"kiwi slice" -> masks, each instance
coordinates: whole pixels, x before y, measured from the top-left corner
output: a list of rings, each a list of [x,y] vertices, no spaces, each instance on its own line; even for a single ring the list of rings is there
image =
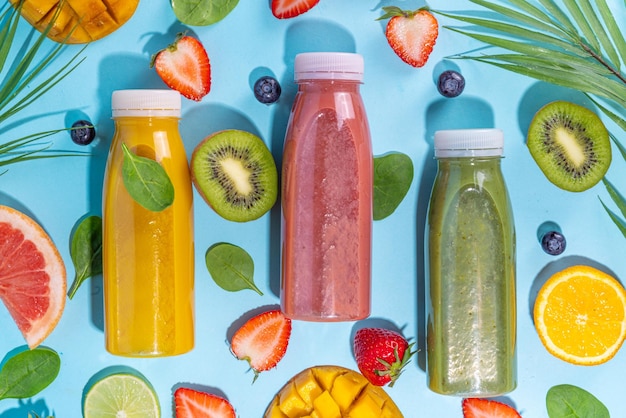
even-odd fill
[[[541,108],[534,116],[530,124],[527,136],[527,145],[533,158],[549,181],[562,189],[575,192],[579,192],[589,189],[600,181],[608,170],[612,158],[609,134],[601,119],[592,111],[582,106],[566,101],[554,101]]]
[[[265,143],[257,136],[248,132],[237,130],[224,130],[213,134],[204,139],[195,149],[191,158],[191,169],[193,183],[200,194],[213,210],[225,219],[238,222],[247,222],[258,218],[270,210],[276,202],[278,189],[278,178],[276,165],[272,155]]]

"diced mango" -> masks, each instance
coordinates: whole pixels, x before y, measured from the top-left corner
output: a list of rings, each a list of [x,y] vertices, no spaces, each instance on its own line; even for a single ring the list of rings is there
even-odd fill
[[[345,371],[338,367],[334,366],[323,366],[325,367],[312,368],[314,376],[319,383],[323,390],[332,390],[333,383],[337,376],[345,372]]]
[[[266,417],[269,418],[290,418],[281,412],[279,405],[279,398],[275,397],[272,402],[269,406],[266,413]]]
[[[323,391],[314,401],[314,410],[320,418],[342,418],[341,412],[339,407],[331,395],[328,391]]]
[[[296,387],[292,379],[288,385],[281,390],[279,397],[279,408],[283,414],[291,418],[295,418],[309,413],[310,409],[297,392]]]
[[[341,411],[345,412],[349,410],[351,405],[359,395],[359,394],[368,383],[368,381],[360,375],[353,373],[346,373],[336,377],[331,392],[332,396],[338,404]]]
[[[347,416],[351,418],[381,418],[381,405],[368,393],[363,393],[361,397],[360,395],[355,401]]]
[[[62,2],[55,0],[25,0],[21,10],[22,17],[39,31],[43,31],[54,16],[55,20],[47,35],[52,40],[71,44],[91,42],[106,36],[116,30],[128,21],[136,10],[139,0],[66,0]],[[15,7],[21,0],[9,0]]]
[[[401,412],[382,387],[372,385],[360,372],[337,366],[316,366],[302,371],[289,380],[277,394],[265,413],[263,418],[342,418],[346,417],[357,418],[404,418]]]

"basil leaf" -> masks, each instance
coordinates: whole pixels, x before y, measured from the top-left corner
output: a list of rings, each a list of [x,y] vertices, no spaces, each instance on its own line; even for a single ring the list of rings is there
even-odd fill
[[[102,273],[102,219],[98,216],[89,216],[80,222],[73,234],[71,241],[70,253],[75,269],[75,278],[68,292],[68,297],[72,299],[79,287],[87,278],[95,276]]]
[[[393,213],[406,195],[411,185],[414,174],[413,164],[410,158],[405,154],[397,152],[393,152],[385,155],[374,158],[374,169],[373,214],[373,220],[380,220],[385,218]]]
[[[232,292],[248,289],[256,291],[260,295],[264,295],[255,284],[253,279],[254,265],[252,258],[245,250],[237,246],[226,243],[219,243],[209,248],[206,253],[205,258],[207,268],[215,283],[223,289]]]
[[[174,199],[174,188],[168,175],[164,168],[157,162],[151,159],[139,156],[134,153],[124,144],[122,144],[124,155],[122,170],[123,182],[128,192],[133,198],[138,203],[146,209],[157,212],[163,210],[171,205]]]
[[[235,7],[240,0],[172,0],[171,5],[176,16],[181,23],[192,26],[205,26],[213,24],[225,18]]]
[[[49,348],[39,347],[31,350],[24,351],[8,359],[0,371],[0,399],[4,399],[11,398],[20,399],[32,397],[41,391],[54,381],[58,374],[60,369],[60,359],[58,354]]]
[[[570,418],[574,417],[597,418],[609,418],[610,414],[606,406],[593,395],[585,390],[576,386],[565,384],[554,386],[548,390],[546,397],[546,405],[549,418]]]

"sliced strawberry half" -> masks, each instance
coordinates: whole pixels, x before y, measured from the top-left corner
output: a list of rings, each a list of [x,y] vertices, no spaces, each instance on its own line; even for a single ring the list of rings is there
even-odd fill
[[[386,13],[378,19],[383,19],[390,18],[386,28],[386,36],[389,44],[397,55],[405,62],[415,67],[421,67],[425,65],[433,49],[438,37],[438,21],[434,16],[427,8],[423,8],[413,11],[406,11],[394,6],[382,8]]]
[[[174,394],[175,408],[175,418],[237,418],[233,406],[225,399],[219,396],[195,390],[189,388],[181,387],[176,390]]]
[[[515,409],[508,405],[497,401],[481,398],[467,398],[462,401],[463,418],[521,418],[521,416]]]
[[[179,34],[174,42],[164,49],[153,55],[151,65],[156,71],[167,86],[180,92],[184,97],[196,101],[200,101],[203,97],[209,93],[211,85],[211,70],[209,57],[204,47],[199,40],[183,34]]]
[[[292,329],[291,320],[283,315],[280,310],[270,310],[255,316],[250,319],[240,328],[234,333],[231,343],[231,350],[238,359],[248,361],[255,374],[254,381],[257,378],[259,373],[273,368],[285,355]]]
[[[302,14],[306,12],[318,4],[319,0],[272,0],[271,5],[271,9],[274,16],[279,19],[286,19],[295,17]]]

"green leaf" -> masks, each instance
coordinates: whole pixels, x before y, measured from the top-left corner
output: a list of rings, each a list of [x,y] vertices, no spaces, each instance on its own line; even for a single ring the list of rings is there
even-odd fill
[[[413,164],[410,158],[405,154],[397,152],[393,152],[382,156],[375,157],[373,165],[374,168],[373,219],[378,220],[384,219],[393,213],[405,197],[412,183],[414,172]]]
[[[225,18],[237,5],[240,0],[171,0],[173,10],[178,19],[184,24],[192,26],[205,26],[213,24]]]
[[[82,220],[76,228],[71,240],[70,254],[75,268],[75,278],[68,292],[68,297],[72,299],[79,287],[87,278],[95,276],[102,273],[103,269],[102,264],[102,219],[98,216],[89,216]]]
[[[133,198],[138,203],[146,209],[157,212],[165,209],[173,203],[174,197],[174,188],[168,175],[164,168],[156,161],[148,158],[139,156],[129,150],[126,144],[122,144],[124,156],[122,170],[123,182],[128,192]]]
[[[600,201],[605,210],[609,216],[610,218],[618,228],[625,238],[626,238],[626,221],[625,221],[616,214],[606,206],[606,205],[600,198]]]
[[[5,399],[9,398],[20,399],[32,397],[40,392],[56,379],[60,369],[60,360],[59,356],[55,351],[48,348],[40,347],[30,350],[24,351],[8,359],[0,371],[0,399]]]
[[[549,418],[571,418],[575,417],[594,418],[610,418],[609,412],[605,405],[589,392],[579,387],[567,384],[563,384],[554,386],[548,390],[546,397],[546,405]]]
[[[251,256],[243,248],[227,243],[219,243],[209,248],[206,253],[205,258],[206,265],[209,272],[215,283],[223,289],[232,292],[248,289],[254,290],[260,295],[264,295],[255,284],[253,279],[254,271],[254,264]]]

